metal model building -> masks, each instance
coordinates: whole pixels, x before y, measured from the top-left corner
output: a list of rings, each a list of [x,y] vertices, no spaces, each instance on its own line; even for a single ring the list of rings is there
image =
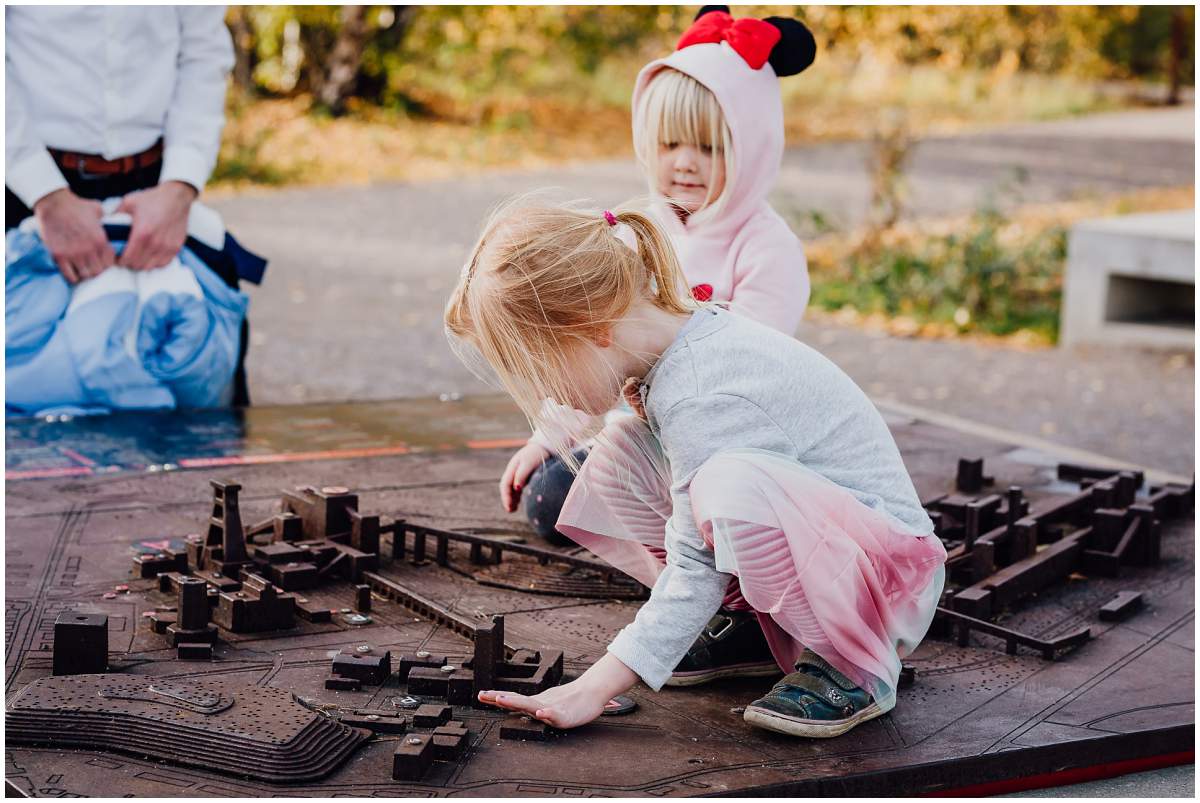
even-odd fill
[[[955,789],[1068,767],[1165,758],[1192,749],[1194,492],[1190,486],[1071,465],[920,422],[889,421],[918,490],[949,550],[948,581],[933,632],[911,656],[895,710],[831,742],[788,739],[746,726],[739,708],[764,692],[770,680],[727,680],[696,689],[631,690],[636,709],[553,737],[541,724],[473,704],[477,690],[487,687],[535,692],[583,672],[636,612],[646,592],[585,553],[512,541],[513,521],[495,512],[494,484],[507,452],[435,452],[343,461],[242,466],[236,481],[211,482],[191,471],[119,479],[52,479],[8,484],[6,553],[8,782],[13,793],[266,796],[305,791],[359,795],[689,795],[714,793],[888,795]],[[369,495],[332,484],[275,492],[321,474],[354,479]],[[394,519],[363,513],[367,509],[404,512]],[[178,537],[204,522],[194,538]]]

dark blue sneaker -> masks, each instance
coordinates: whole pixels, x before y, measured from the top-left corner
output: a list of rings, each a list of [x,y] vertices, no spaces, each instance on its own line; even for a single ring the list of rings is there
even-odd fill
[[[841,735],[857,725],[884,714],[868,692],[859,687],[815,653],[806,649],[797,662],[797,671],[788,674],[774,686],[768,694],[748,705],[743,718],[749,724],[769,730],[796,736],[826,738]]]
[[[729,611],[722,608],[710,621],[664,685],[671,686],[694,686],[722,678],[739,677],[772,677],[780,674],[780,669],[774,658],[755,614],[751,611]]]

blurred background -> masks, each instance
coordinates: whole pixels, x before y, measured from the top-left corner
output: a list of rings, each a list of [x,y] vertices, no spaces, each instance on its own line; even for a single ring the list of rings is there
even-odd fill
[[[217,180],[231,184],[286,184],[421,178],[459,174],[488,166],[543,165],[554,161],[629,154],[629,96],[641,65],[671,50],[696,11],[696,6],[280,6],[231,7],[227,18],[238,50],[228,129]],[[1193,7],[1123,6],[851,7],[737,6],[738,16],[801,16],[817,37],[820,58],[804,79],[783,82],[790,144],[868,137],[882,122],[900,112],[909,134],[949,133],[978,124],[1048,119],[1190,98],[1194,80]]]
[[[1092,218],[1194,207],[1194,7],[1177,6],[800,7],[736,6],[734,16],[798,16],[819,42],[817,61],[805,74],[782,81],[789,148],[772,202],[805,242],[814,292],[800,336],[838,361],[876,400],[890,400],[1182,471],[1193,463],[1177,446],[1194,413],[1193,349],[1058,348],[1070,227]],[[443,396],[487,390],[452,357],[441,333],[441,309],[487,208],[511,192],[545,187],[610,206],[646,191],[632,158],[629,99],[639,67],[671,50],[697,6],[282,6],[231,6],[227,18],[237,53],[220,161],[206,195],[238,236],[275,263],[264,286],[252,290],[251,392],[255,404]]]

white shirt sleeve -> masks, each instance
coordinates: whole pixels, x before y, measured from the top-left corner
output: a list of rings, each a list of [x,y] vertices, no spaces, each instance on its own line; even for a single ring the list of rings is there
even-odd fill
[[[14,72],[6,57],[6,151],[5,184],[25,205],[31,208],[36,202],[49,193],[67,186],[67,182],[42,141],[34,127],[25,90],[14,78]]]
[[[181,38],[173,96],[167,111],[164,129],[165,152],[160,182],[178,179],[202,191],[216,163],[224,120],[224,106],[227,76],[234,62],[231,37],[224,21],[225,6],[180,6],[175,9],[179,18]]]

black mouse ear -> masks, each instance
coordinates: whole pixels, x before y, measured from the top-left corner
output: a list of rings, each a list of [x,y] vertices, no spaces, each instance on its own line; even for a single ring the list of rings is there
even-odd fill
[[[816,53],[816,43],[811,31],[802,23],[792,18],[771,17],[764,20],[780,31],[781,37],[772,50],[768,60],[778,77],[783,77],[797,74],[805,70],[813,63]]]
[[[693,21],[700,19],[703,16],[711,12],[718,12],[730,13],[730,7],[722,5],[706,5],[701,7],[695,16]]]

